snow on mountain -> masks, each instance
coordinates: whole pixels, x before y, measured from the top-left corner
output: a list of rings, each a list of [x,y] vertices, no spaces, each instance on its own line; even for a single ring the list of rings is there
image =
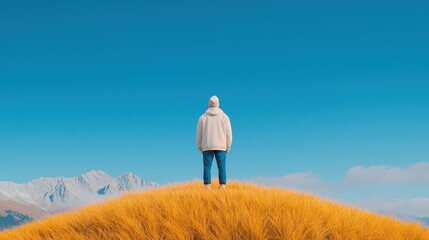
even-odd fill
[[[11,182],[0,182],[0,200],[10,200],[25,204],[37,205],[42,209],[48,212],[56,212],[60,209],[74,208],[82,205],[86,202],[93,202],[109,198],[109,196],[115,196],[127,191],[139,191],[158,187],[158,184],[148,181],[143,180],[137,176],[131,173],[127,173],[115,178],[102,171],[90,171],[77,177],[65,178],[66,177],[47,178],[45,177],[36,179],[24,184],[19,184]]]
[[[127,191],[134,191],[138,190],[143,186],[147,186],[154,187],[158,186],[153,183],[148,181],[143,180],[134,174],[130,173],[125,173],[116,178],[111,181],[112,182],[101,189],[100,189],[98,193],[101,194],[114,194],[118,192]]]

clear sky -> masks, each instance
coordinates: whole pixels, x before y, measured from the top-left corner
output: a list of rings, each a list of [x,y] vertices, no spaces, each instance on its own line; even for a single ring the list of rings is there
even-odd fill
[[[429,162],[429,3],[425,1],[152,1],[18,1],[0,2],[0,180],[23,182],[42,176],[74,176],[93,169],[103,170],[114,176],[129,171],[160,184],[202,178],[202,160],[195,143],[195,130],[198,117],[206,110],[209,97],[216,94],[220,99],[221,108],[230,116],[234,135],[233,147],[227,161],[227,175],[229,179],[250,179],[262,176],[274,178],[299,173],[309,173],[326,182],[343,182],[349,170],[358,166],[368,170],[373,165],[407,169],[417,162]],[[429,197],[429,191],[417,184],[398,191],[395,185],[388,185],[393,196],[396,191],[406,198]],[[353,192],[341,197],[355,199],[360,193]],[[214,164],[212,175],[218,173]]]

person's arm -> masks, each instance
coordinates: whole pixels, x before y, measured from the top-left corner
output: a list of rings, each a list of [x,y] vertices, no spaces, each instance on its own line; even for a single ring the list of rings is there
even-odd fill
[[[197,125],[197,137],[196,135],[197,142],[197,146],[201,153],[202,151],[202,117],[200,117],[200,118]]]
[[[226,143],[227,141],[226,152],[228,153],[230,151],[232,143],[232,129],[229,117],[226,115],[225,114],[226,118]]]

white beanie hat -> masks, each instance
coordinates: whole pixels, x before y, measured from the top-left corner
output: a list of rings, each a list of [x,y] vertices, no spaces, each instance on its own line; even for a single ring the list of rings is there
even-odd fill
[[[209,101],[209,107],[219,107],[219,100],[217,96],[212,96]]]

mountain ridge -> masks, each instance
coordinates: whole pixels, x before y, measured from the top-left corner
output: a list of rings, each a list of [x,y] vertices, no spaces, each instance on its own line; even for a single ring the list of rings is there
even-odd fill
[[[68,210],[72,210],[89,204],[106,200],[118,196],[124,192],[135,191],[141,191],[160,187],[157,183],[142,179],[133,173],[127,172],[122,174],[117,177],[113,177],[101,170],[92,170],[74,177],[40,177],[32,180],[26,183],[17,183],[9,181],[0,181],[0,214],[5,215],[4,220],[9,222],[4,226],[14,226],[11,222],[15,216],[20,216],[20,219],[30,220],[43,218],[44,216],[59,213]],[[17,225],[27,221],[16,221]]]
[[[77,200],[89,195],[97,195],[116,194],[123,191],[129,191],[153,188],[160,186],[156,183],[144,180],[132,173],[125,173],[115,178],[103,171],[99,170],[93,170],[74,177],[41,177],[33,180],[27,183],[20,184],[7,181],[0,181],[0,200],[11,200],[25,204],[33,204],[38,206],[48,212],[58,207],[63,207],[62,205],[74,200]],[[107,187],[111,191],[99,191]]]

